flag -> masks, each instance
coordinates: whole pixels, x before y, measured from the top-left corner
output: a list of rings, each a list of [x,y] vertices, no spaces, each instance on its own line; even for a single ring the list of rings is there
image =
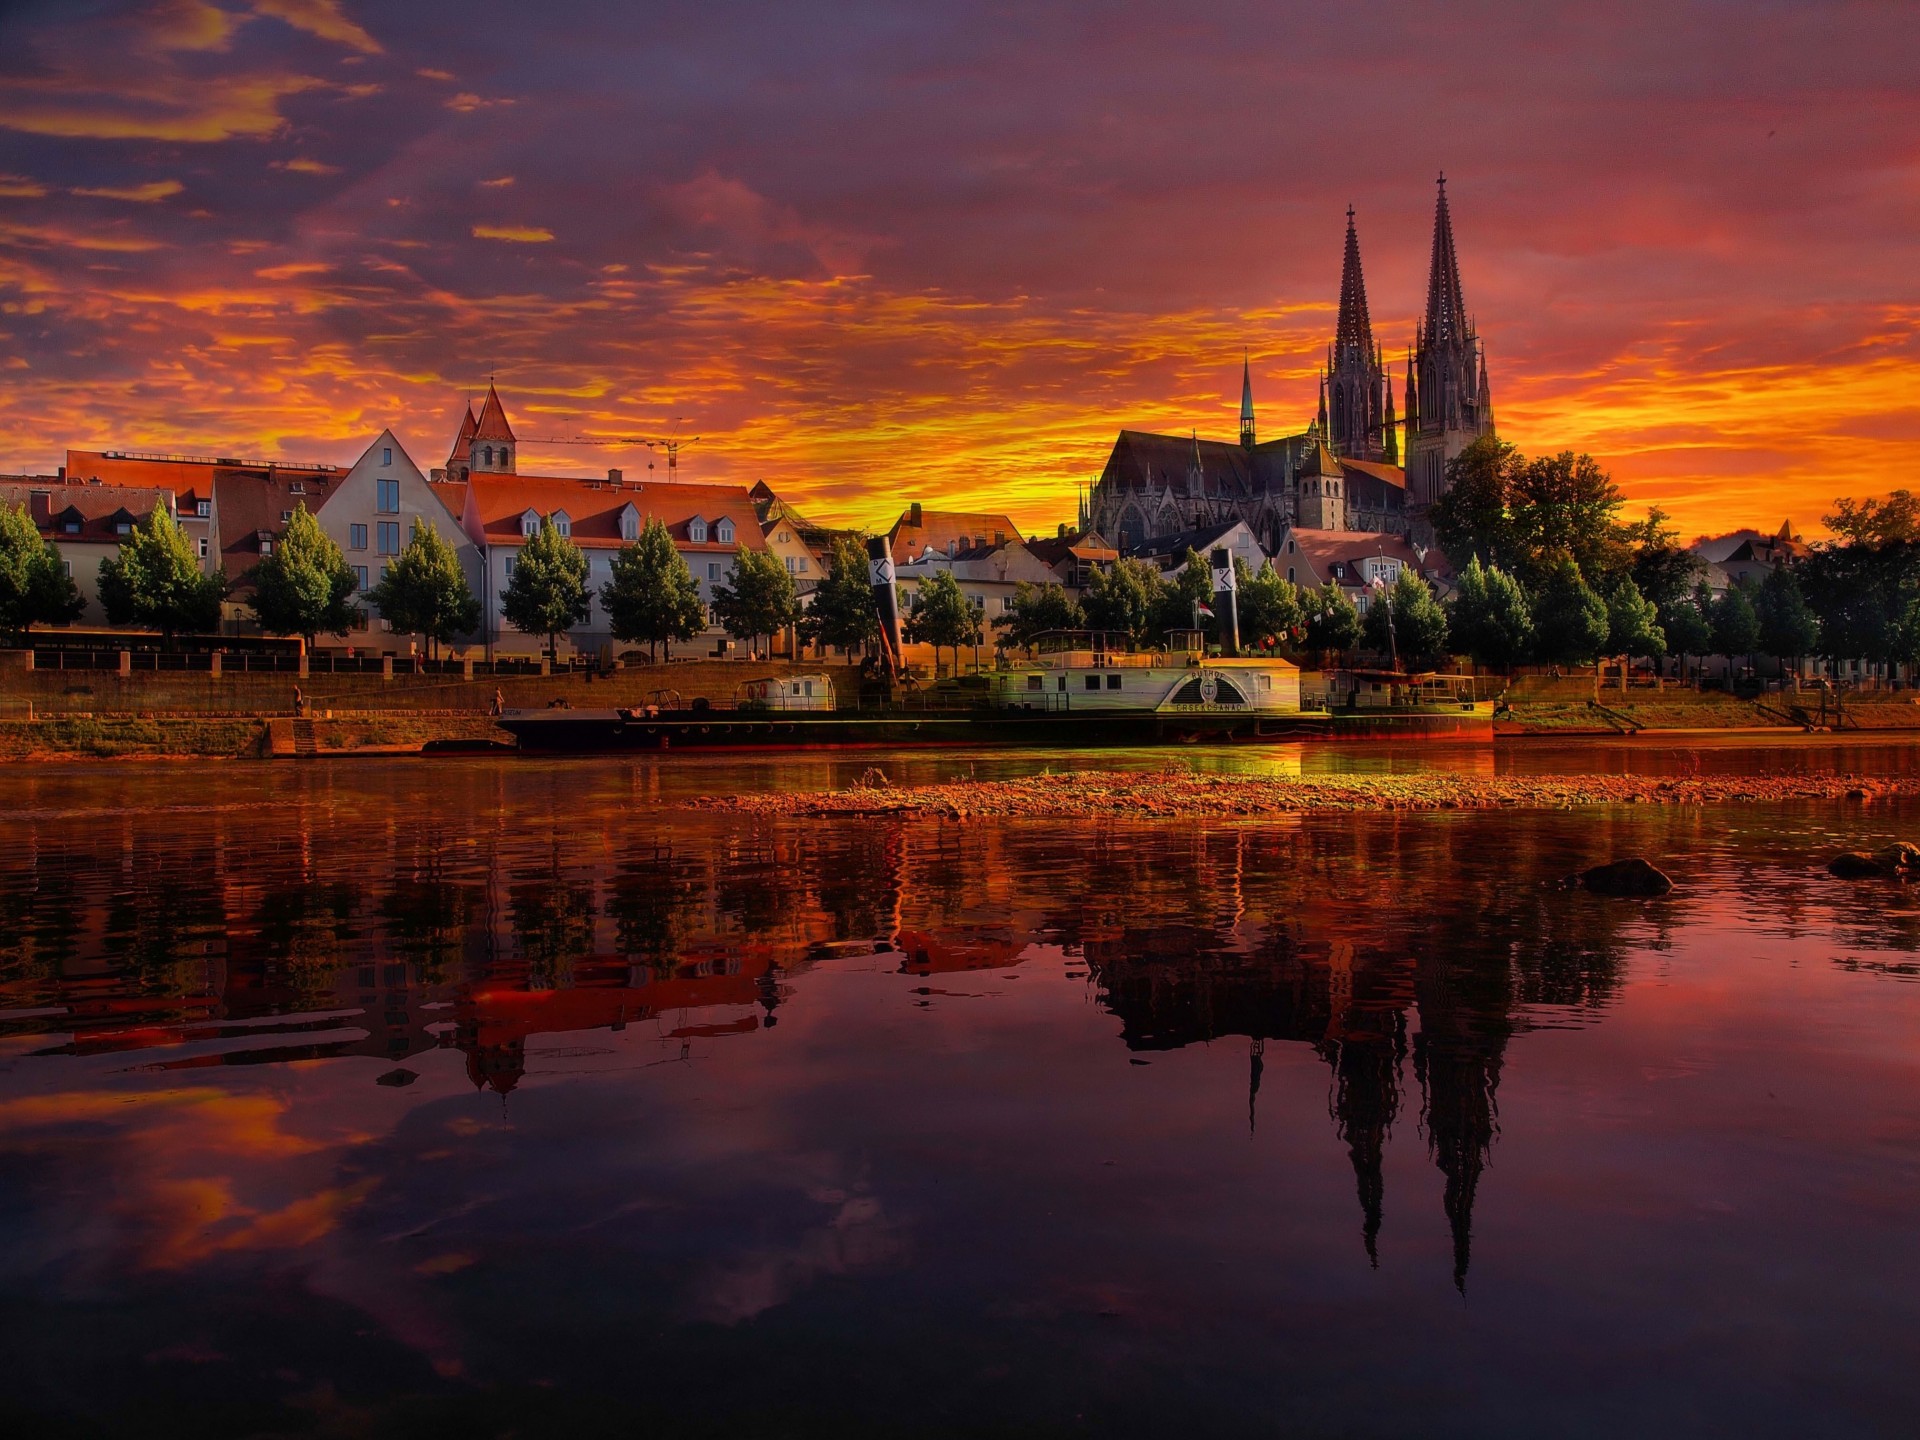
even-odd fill
[[[1196,615],[1205,617],[1210,619],[1214,617],[1214,613],[1212,609],[1203,604],[1196,604],[1194,608]]]

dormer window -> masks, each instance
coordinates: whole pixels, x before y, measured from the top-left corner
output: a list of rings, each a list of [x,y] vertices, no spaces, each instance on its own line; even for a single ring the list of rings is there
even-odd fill
[[[734,527],[731,521],[723,518],[717,524],[715,533],[718,544],[732,544],[734,540]]]
[[[116,535],[125,536],[131,534],[132,526],[130,522],[124,520],[116,523]]]
[[[638,540],[640,529],[640,521],[638,513],[633,506],[629,505],[623,510],[620,520],[620,531],[623,541],[632,542]]]
[[[707,522],[701,516],[696,516],[688,521],[687,527],[689,542],[696,544],[705,544],[708,540],[708,529]]]
[[[196,503],[195,512],[197,517],[206,518],[210,516],[211,508],[211,502],[207,499],[198,499]]]
[[[521,520],[521,533],[523,537],[530,538],[539,532],[539,515],[534,509],[530,508],[523,513]]]
[[[70,519],[63,523],[63,530],[65,534],[75,535],[79,534],[81,529],[81,525],[79,521]]]
[[[555,530],[563,537],[571,538],[571,518],[565,510],[555,511],[552,520]]]
[[[262,538],[259,543],[259,553],[263,556],[270,556],[272,553],[272,543],[271,539]]]

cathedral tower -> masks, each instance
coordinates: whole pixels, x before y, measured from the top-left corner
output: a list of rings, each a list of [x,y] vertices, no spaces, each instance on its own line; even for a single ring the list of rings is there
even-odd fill
[[[1436,210],[1426,314],[1418,329],[1405,390],[1407,504],[1417,513],[1423,512],[1446,492],[1445,464],[1478,438],[1493,431],[1493,412],[1483,349],[1465,308],[1444,180],[1441,175]]]
[[[1328,357],[1329,386],[1327,439],[1336,456],[1355,460],[1381,461],[1390,459],[1388,380],[1373,336],[1352,206],[1347,210],[1347,225],[1336,337]]]
[[[490,383],[486,397],[468,445],[469,465],[473,472],[508,474],[516,473],[514,450],[517,443],[494,386]]]

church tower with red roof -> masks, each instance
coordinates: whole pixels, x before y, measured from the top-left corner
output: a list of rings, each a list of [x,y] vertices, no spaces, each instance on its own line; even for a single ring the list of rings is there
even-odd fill
[[[517,473],[515,456],[516,440],[495,388],[491,382],[468,446],[468,462],[471,473],[503,474],[510,475]]]

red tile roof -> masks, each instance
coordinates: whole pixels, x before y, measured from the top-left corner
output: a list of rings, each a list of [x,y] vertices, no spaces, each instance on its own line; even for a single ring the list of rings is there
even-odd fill
[[[47,539],[115,544],[122,538],[118,526],[142,524],[156,508],[172,510],[174,493],[164,487],[138,487],[81,483],[36,482],[31,481],[0,483],[0,507],[26,506],[40,533]],[[67,529],[68,524],[77,524],[77,531]]]
[[[900,515],[888,533],[896,563],[919,558],[930,547],[938,553],[947,554],[950,544],[960,550],[993,546],[1004,541],[1022,539],[1018,526],[1007,515],[978,512],[938,511],[911,507]]]
[[[494,387],[490,384],[476,427],[471,438],[486,441],[498,441],[515,442],[515,437],[507,420],[503,406]]]
[[[214,506],[221,560],[229,577],[239,583],[259,563],[261,538],[277,538],[285,528],[286,516],[302,504],[311,513],[317,513],[332,492],[341,471],[326,475],[278,471],[267,473],[222,470],[214,478]]]
[[[634,485],[558,477],[474,473],[466,486],[488,544],[516,542],[521,538],[521,517],[530,509],[544,519],[562,510],[569,516],[572,540],[583,549],[617,548],[624,544],[619,523],[623,511],[631,503],[643,524],[649,516],[658,516],[680,548],[726,552],[741,548],[759,550],[767,548],[752,498],[746,487],[681,483]],[[712,538],[712,529],[722,518],[733,522],[735,541],[726,545]],[[695,517],[707,521],[709,539],[701,544],[688,540],[688,525]]]

